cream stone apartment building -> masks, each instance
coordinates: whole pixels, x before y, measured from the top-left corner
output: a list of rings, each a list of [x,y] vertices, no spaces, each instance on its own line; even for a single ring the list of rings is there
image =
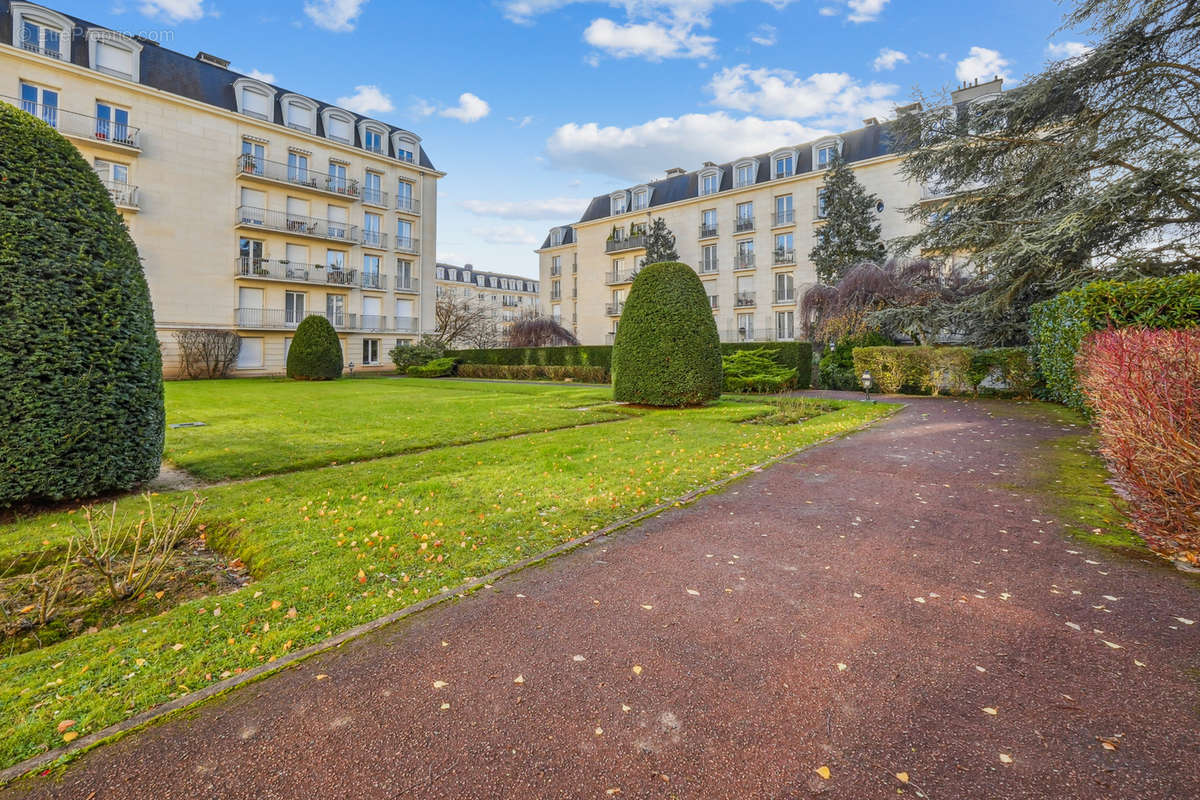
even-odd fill
[[[612,343],[632,281],[645,259],[646,230],[651,221],[661,216],[675,237],[680,260],[694,267],[704,283],[722,341],[778,341],[799,338],[802,326],[798,316],[800,295],[818,279],[808,256],[825,215],[822,186],[828,166],[839,153],[850,165],[861,183],[879,198],[875,211],[885,241],[914,231],[904,211],[910,206],[939,199],[939,189],[910,183],[900,173],[901,159],[889,124],[870,119],[859,129],[722,163],[707,162],[698,170],[668,169],[665,178],[594,197],[577,222],[552,228],[538,252],[543,306],[585,345]],[[964,86],[952,93],[954,104],[984,102],[1002,92],[1000,79]]]
[[[167,374],[173,375],[178,363],[174,332],[182,328],[234,329],[242,340],[235,375],[282,373],[292,333],[304,316],[326,316],[338,331],[346,362],[370,370],[388,365],[387,352],[433,327],[434,285],[437,180],[445,174],[435,169],[416,134],[230,70],[229,62],[203,52],[191,58],[141,36],[131,36],[31,3],[0,0],[0,98],[48,122],[76,145],[107,186],[138,247],[149,285]]]
[[[516,321],[524,317],[539,315],[541,308],[538,281],[523,276],[480,270],[469,263],[460,266],[446,263],[437,263],[435,269],[436,297],[469,302],[480,305],[485,309],[493,323],[497,342],[503,342],[508,328]]]

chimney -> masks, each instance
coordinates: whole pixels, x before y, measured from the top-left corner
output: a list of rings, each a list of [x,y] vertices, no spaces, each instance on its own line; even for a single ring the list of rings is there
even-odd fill
[[[964,82],[962,86],[951,93],[952,103],[956,104],[967,102],[988,95],[997,94],[1002,91],[1003,78],[995,76],[992,80],[982,83],[977,79],[970,82]]]
[[[924,110],[921,102],[916,102],[902,106],[898,106],[895,112],[899,115],[903,115],[913,113],[918,113]]]
[[[203,51],[199,51],[196,56],[196,60],[225,69],[229,69],[230,61],[226,60]]]
[[[863,120],[864,125],[868,127],[878,126],[879,122],[877,118],[871,117]]]
[[[673,177],[686,174],[684,169],[676,167],[666,169],[666,177]]]
[[[702,163],[704,167],[714,167],[716,166],[715,162],[710,161],[706,161]]]

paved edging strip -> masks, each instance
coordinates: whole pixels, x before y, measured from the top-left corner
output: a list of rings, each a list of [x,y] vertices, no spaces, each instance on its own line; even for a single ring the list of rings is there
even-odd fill
[[[565,542],[458,586],[354,627],[312,645],[147,710],[62,746],[32,757],[0,771],[0,787],[26,775],[53,765],[59,759],[76,757],[106,741],[152,724],[208,700],[264,678],[307,659],[452,599],[460,598],[534,565],[579,548],[676,507],[689,503],[741,479],[805,451],[865,430],[887,419],[904,408],[904,404],[888,404],[892,407],[886,414],[857,426],[794,449],[621,519],[595,531]]]

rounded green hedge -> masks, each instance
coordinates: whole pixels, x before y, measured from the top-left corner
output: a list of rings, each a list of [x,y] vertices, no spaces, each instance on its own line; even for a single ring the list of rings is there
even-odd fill
[[[0,441],[0,507],[26,501],[77,498],[126,489],[155,477],[160,469],[165,427],[161,357],[149,292],[135,245],[104,186],[76,148],[43,121],[0,102]]]
[[[306,318],[298,325],[288,353],[286,365],[286,373],[288,377],[300,380],[333,380],[341,377],[343,369],[343,359],[341,346],[334,328],[326,317],[314,315]]]
[[[623,310],[612,353],[614,397],[617,401],[656,406],[680,406],[700,404],[719,397],[723,385],[722,363],[719,339],[707,294],[698,276],[692,268],[679,262],[661,262],[644,267],[636,277]]]

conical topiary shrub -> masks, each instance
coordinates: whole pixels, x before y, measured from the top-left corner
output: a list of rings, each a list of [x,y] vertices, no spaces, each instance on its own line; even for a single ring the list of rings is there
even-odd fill
[[[706,291],[693,268],[678,262],[661,262],[644,267],[636,276],[622,314],[612,353],[614,396],[617,401],[657,406],[697,405],[718,397],[722,389],[722,364],[718,334]]]
[[[286,373],[288,377],[301,380],[333,380],[341,377],[343,368],[342,352],[339,340],[332,324],[324,316],[310,316],[301,321],[297,328],[287,356]]]
[[[105,187],[75,147],[43,121],[0,102],[0,442],[0,507],[33,500],[77,498],[126,489],[157,476],[161,465],[164,431],[162,364],[148,288],[135,246]]]

